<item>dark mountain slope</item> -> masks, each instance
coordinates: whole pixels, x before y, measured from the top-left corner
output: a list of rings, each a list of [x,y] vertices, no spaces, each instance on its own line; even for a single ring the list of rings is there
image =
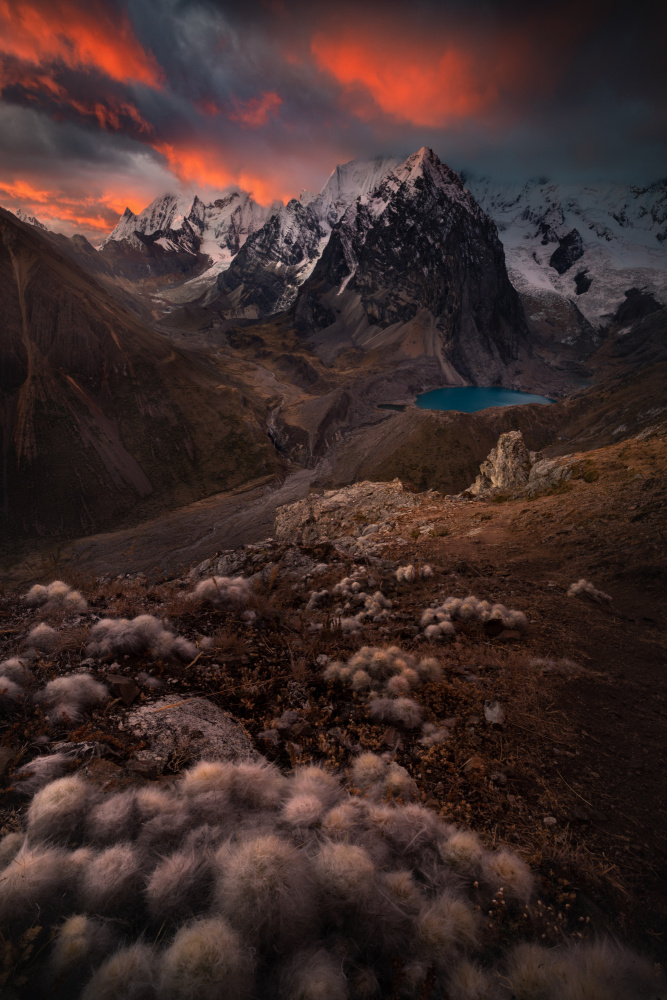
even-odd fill
[[[60,255],[40,233],[0,210],[0,418],[2,430],[2,543],[5,548],[26,537],[79,535],[108,528],[121,520],[137,520],[278,470],[279,462],[263,428],[263,413],[213,366],[180,353],[165,339],[142,325],[76,264]]]

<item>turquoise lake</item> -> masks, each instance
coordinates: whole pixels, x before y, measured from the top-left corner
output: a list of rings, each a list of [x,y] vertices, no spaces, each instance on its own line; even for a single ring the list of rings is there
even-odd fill
[[[416,404],[419,408],[437,410],[455,410],[468,413],[492,407],[528,404],[549,404],[555,401],[544,396],[511,390],[500,387],[479,387],[465,386],[463,387],[450,387],[429,391],[417,397]]]

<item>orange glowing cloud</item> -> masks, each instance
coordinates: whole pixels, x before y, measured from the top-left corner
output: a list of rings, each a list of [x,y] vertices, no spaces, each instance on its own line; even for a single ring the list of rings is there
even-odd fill
[[[236,185],[252,194],[260,204],[268,204],[275,200],[287,202],[293,195],[278,178],[250,173],[242,167],[233,167],[224,162],[219,151],[214,148],[179,147],[165,142],[154,142],[153,147],[166,158],[170,169],[182,183],[219,190],[232,185]]]
[[[0,0],[0,52],[32,64],[41,65],[51,62],[60,62],[73,69],[94,68],[117,82],[137,82],[155,88],[162,85],[162,73],[153,55],[143,49],[135,35],[125,12],[112,12],[95,0],[79,5],[71,0],[48,0],[40,3],[36,0]]]
[[[50,228],[62,228],[63,224],[70,230],[85,230],[106,234],[115,224],[127,205],[137,213],[145,206],[145,197],[137,196],[131,191],[122,192],[118,190],[80,197],[63,190],[39,187],[25,180],[0,180],[0,204],[12,210],[21,208],[30,215],[35,215]]]
[[[275,114],[283,102],[281,97],[275,92],[264,92],[260,98],[256,98],[243,102],[237,99],[233,100],[234,109],[230,116],[231,120],[240,122],[244,127],[257,128],[266,125],[270,117]]]
[[[317,31],[311,39],[311,53],[318,68],[330,74],[344,87],[346,104],[358,118],[369,119],[382,113],[415,125],[440,128],[469,117],[479,117],[497,108],[505,97],[515,102],[523,96],[548,92],[567,63],[572,44],[578,34],[585,29],[588,18],[570,18],[566,10],[557,14],[539,13],[517,25],[506,24],[492,35],[474,37],[451,25],[448,29],[434,26],[428,35],[390,18],[371,30],[356,25],[356,31],[329,29]]]
[[[352,37],[337,37],[327,34],[317,34],[312,41],[311,49],[319,68],[327,70],[345,87],[365,87],[382,112],[416,125],[440,127],[455,119],[475,114],[495,101],[497,93],[493,85],[478,77],[474,59],[470,53],[451,47],[439,50],[431,43],[410,48],[400,37],[375,38],[372,44]],[[353,109],[360,117],[369,117],[372,112],[361,103]]]

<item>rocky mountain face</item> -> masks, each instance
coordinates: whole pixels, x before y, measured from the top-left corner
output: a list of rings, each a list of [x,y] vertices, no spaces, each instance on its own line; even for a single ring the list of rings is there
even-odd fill
[[[603,184],[555,184],[540,178],[524,184],[502,183],[486,178],[467,177],[464,181],[482,208],[496,223],[504,248],[510,280],[521,294],[532,329],[546,337],[552,337],[590,353],[600,341],[600,332],[607,328],[629,289],[637,288],[654,296],[663,304],[667,299],[667,180],[646,186]]]
[[[132,278],[176,272],[188,278],[208,271],[205,281],[212,284],[220,270],[227,268],[250,234],[259,229],[278,208],[278,203],[268,207],[259,206],[247,192],[237,191],[208,204],[196,196],[184,199],[170,193],[157,198],[137,216],[128,207],[114,229],[100,245],[99,252],[112,263],[117,274]],[[199,293],[192,290],[192,297]]]
[[[368,196],[355,200],[335,226],[319,261],[299,292],[294,309],[296,323],[321,356],[330,361],[346,348],[392,353],[397,359],[421,356],[438,358],[446,382],[490,384],[502,379],[507,369],[527,348],[528,334],[521,303],[507,276],[502,247],[495,228],[455,173],[424,147],[390,172]]]
[[[275,471],[280,463],[263,428],[263,413],[211,364],[180,353],[166,339],[144,327],[83,270],[56,251],[45,236],[0,209],[0,308],[3,319],[3,347],[0,357],[0,419],[3,443],[2,502],[2,543],[5,547],[29,536],[61,537],[103,530],[124,517],[145,517]]]
[[[226,271],[220,274],[217,284],[228,315],[237,318],[255,318],[267,316],[288,309],[295,300],[299,286],[309,277],[329,240],[333,229],[350,205],[358,199],[368,197],[389,171],[398,166],[401,161],[391,158],[380,158],[370,161],[354,161],[336,167],[323,189],[317,196],[304,192],[299,199],[293,199],[268,220],[247,242]]]

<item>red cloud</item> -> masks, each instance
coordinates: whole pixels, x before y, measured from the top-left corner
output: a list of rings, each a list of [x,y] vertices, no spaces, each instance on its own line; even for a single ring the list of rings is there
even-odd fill
[[[71,231],[82,230],[103,234],[108,232],[117,222],[126,205],[138,213],[145,205],[145,196],[138,196],[130,191],[102,192],[85,196],[76,196],[65,190],[52,187],[38,187],[25,180],[0,180],[0,203],[11,210],[21,208],[31,215],[35,215],[49,227],[60,229],[64,227]]]
[[[465,32],[463,24],[432,25],[426,30],[419,31],[406,22],[386,16],[381,25],[365,26],[355,22],[355,30],[330,26],[317,31],[311,39],[311,53],[318,68],[331,74],[344,87],[347,102],[354,114],[367,120],[379,112],[418,126],[443,127],[462,119],[481,116],[496,109],[506,98],[513,104],[525,97],[548,93],[567,65],[574,41],[588,26],[589,16],[573,17],[569,8],[554,14],[540,14],[513,25],[505,21],[494,31]]]
[[[249,99],[246,103],[234,98],[234,111],[230,114],[230,118],[241,123],[244,127],[257,128],[266,125],[271,115],[275,114],[283,102],[281,97],[275,92],[264,92],[260,98]]]
[[[85,4],[78,5],[72,0],[22,0],[18,2],[0,0],[0,52],[35,65],[43,65],[53,62],[60,62],[73,69],[94,68],[117,82],[139,82],[155,88],[162,86],[162,73],[153,55],[144,50],[135,36],[126,13],[108,10],[99,0],[90,0]]]
[[[248,172],[245,168],[233,166],[225,160],[223,154],[213,146],[176,145],[164,142],[154,142],[153,147],[165,157],[171,170],[183,183],[220,190],[231,185],[236,185],[252,194],[260,204],[268,204],[275,200],[287,201],[294,195],[289,190],[287,183],[276,176]]]

